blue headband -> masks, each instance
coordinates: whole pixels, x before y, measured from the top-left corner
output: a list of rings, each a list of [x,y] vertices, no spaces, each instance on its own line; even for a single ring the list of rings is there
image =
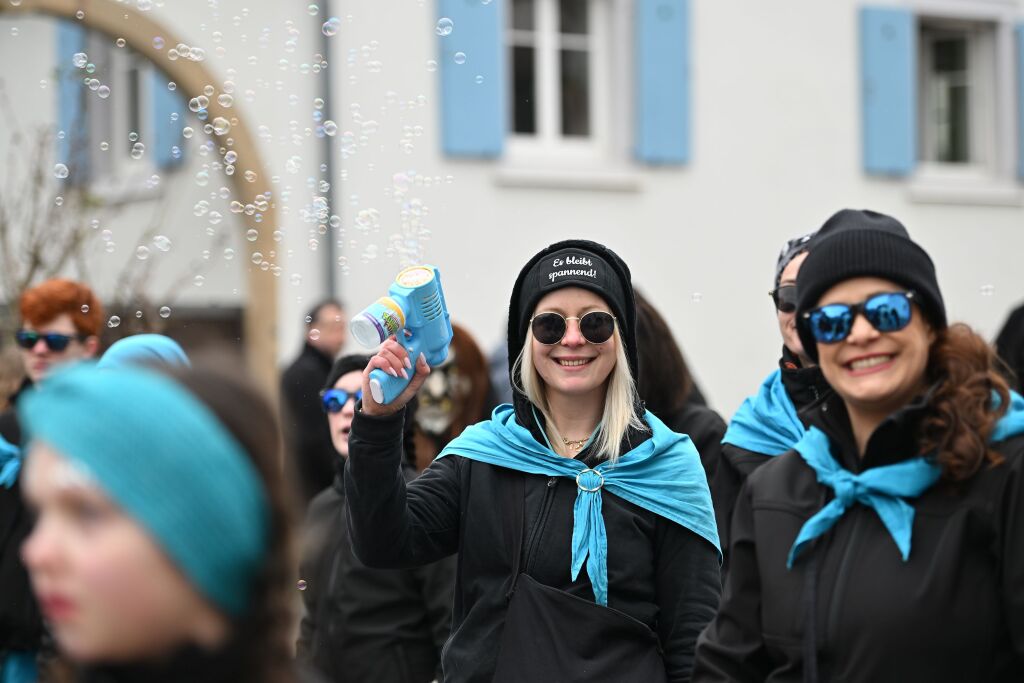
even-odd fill
[[[138,334],[120,339],[109,347],[98,363],[98,367],[106,369],[129,366],[178,367],[189,367],[191,363],[181,346],[174,340],[167,336],[156,334]]]
[[[206,406],[173,380],[149,370],[128,367],[102,371],[91,365],[82,364],[53,374],[19,401],[19,414],[30,438],[44,443],[82,467],[115,503],[143,526],[202,595],[233,617],[246,611],[252,583],[268,548],[269,508],[261,478],[244,449]]]

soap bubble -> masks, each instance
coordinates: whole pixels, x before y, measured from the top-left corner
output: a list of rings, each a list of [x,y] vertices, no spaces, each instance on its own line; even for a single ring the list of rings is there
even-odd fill
[[[332,137],[337,133],[338,128],[336,123],[331,120],[326,120],[323,125],[323,129],[325,134]]]
[[[690,297],[692,303],[697,304],[702,303],[704,295],[700,292],[693,292]]]
[[[460,65],[466,63],[466,56],[464,52],[456,52],[453,57],[454,62]]]
[[[233,260],[235,251],[229,247],[224,249],[223,256],[225,260]]]
[[[982,296],[990,297],[995,294],[995,289],[994,285],[990,284],[985,284],[980,287],[980,292]]]
[[[132,158],[137,160],[142,158],[144,154],[145,150],[144,143],[139,142],[134,143],[130,153],[130,155]]]
[[[139,246],[136,251],[136,258],[141,261],[147,260],[150,255],[150,251],[148,247],[144,246]]]
[[[340,20],[336,17],[332,17],[322,24],[322,33],[326,36],[333,36],[337,34],[340,29]]]
[[[67,166],[62,163],[57,163],[54,168],[54,176],[59,179],[63,179],[69,177],[69,170]]]
[[[90,310],[90,306],[87,304],[83,304],[81,307],[81,311],[83,314],[87,314]]]
[[[226,108],[229,108],[233,106],[233,96],[229,94],[223,93],[218,96],[217,100],[220,105]]]
[[[213,130],[219,136],[227,134],[230,130],[231,126],[227,119],[220,117],[215,117],[212,122]]]
[[[307,589],[307,581],[301,579],[297,581],[297,586],[298,590],[303,591]]]
[[[164,306],[159,309],[159,313],[160,317],[166,319],[170,317],[171,313],[171,308],[167,306]]]
[[[159,36],[153,38],[152,44],[155,49],[160,50],[164,48],[165,42],[163,38]]]
[[[258,238],[258,231],[255,229],[249,229],[246,233],[246,239],[251,242],[255,242]]]
[[[258,265],[263,262],[264,258],[262,253],[258,251],[252,253],[251,258],[252,263]]]
[[[120,316],[114,315],[109,318],[106,325],[110,328],[115,328],[119,326],[121,322]]]
[[[447,36],[451,34],[454,26],[452,19],[445,17],[443,17],[438,20],[435,29],[436,34],[440,36]]]
[[[426,67],[428,72],[435,72],[437,68],[437,60],[431,59],[426,61]]]
[[[88,62],[88,58],[87,54],[83,52],[79,52],[74,54],[72,60],[73,65],[77,68],[81,69],[85,67]]]
[[[170,239],[166,236],[162,235],[158,235],[154,237],[153,242],[154,246],[161,252],[166,252],[170,251],[172,245]]]
[[[314,328],[309,331],[309,338],[314,341],[319,339],[321,335],[320,330]]]
[[[137,310],[135,313],[135,317],[140,320],[143,316],[143,312],[141,310]]]
[[[205,282],[205,277],[201,275],[196,275],[193,280],[194,287],[202,287]]]
[[[125,39],[121,38],[117,38],[119,39],[116,39],[115,43],[117,47],[121,48],[125,47],[126,43]]]

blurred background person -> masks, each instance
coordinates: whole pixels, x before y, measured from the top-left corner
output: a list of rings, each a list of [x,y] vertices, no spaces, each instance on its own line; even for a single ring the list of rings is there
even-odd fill
[[[726,423],[717,413],[704,405],[702,399],[694,400],[696,385],[668,324],[649,301],[638,291],[634,290],[637,308],[637,331],[639,362],[637,390],[647,409],[657,416],[673,431],[688,435],[698,450],[709,482],[719,458],[720,442],[726,430]]]
[[[433,369],[417,396],[418,404],[415,421],[416,465],[420,472],[429,465],[444,446],[461,433],[466,427],[488,418],[493,407],[488,363],[479,347],[465,328],[453,323],[453,337],[446,361]]]
[[[20,350],[15,346],[8,345],[0,349],[0,414],[13,407],[13,398],[20,389],[27,378]]]
[[[349,354],[336,361],[324,386],[321,403],[336,452],[336,474],[333,484],[312,499],[305,521],[300,580],[304,609],[297,648],[298,658],[310,664],[335,683],[427,683],[440,677],[440,653],[450,631],[456,558],[452,556],[420,568],[384,570],[367,568],[354,554],[349,539],[344,482],[350,427],[362,390],[362,374],[370,356]],[[415,423],[416,408],[414,400],[406,411],[402,474],[408,482],[417,476],[412,435]]]
[[[814,247],[814,232],[787,241],[777,259],[773,288],[769,293],[773,300],[783,344],[779,367],[765,379],[757,393],[747,398],[733,416],[722,442],[721,455],[711,487],[723,550],[727,560],[730,519],[737,495],[748,474],[768,460],[789,450],[802,436],[806,428],[800,412],[826,395],[830,390],[820,370],[805,352],[796,325],[797,275],[803,262]]]
[[[26,498],[37,514],[37,523],[21,550],[61,655],[46,680],[88,682],[290,683],[297,680],[290,654],[291,554],[287,494],[280,475],[278,425],[268,402],[236,378],[210,371],[184,372],[176,379],[141,367],[109,370],[85,367],[58,373],[23,399],[22,408],[30,443],[23,479]]]
[[[1012,311],[997,337],[995,344],[997,354],[1006,366],[1003,370],[1011,387],[1024,394],[1024,303]]]
[[[99,334],[104,316],[101,304],[88,286],[66,279],[50,279],[24,292],[19,301],[21,325],[15,336],[24,370],[24,381],[10,399],[12,403],[29,388],[41,382],[54,367],[76,362],[95,356],[99,347]],[[0,588],[0,679],[5,683],[34,680],[36,653],[43,644],[44,628],[39,609],[30,589],[28,576],[19,554],[19,548],[31,529],[31,517],[23,503],[20,481],[20,453],[0,443],[0,451],[6,453],[7,476],[0,486]],[[12,404],[0,417],[0,437],[12,446],[20,446],[22,437],[18,408]]]
[[[304,345],[299,355],[283,373],[280,382],[282,421],[288,469],[295,476],[297,489],[303,509],[316,494],[330,486],[334,475],[334,453],[329,432],[319,411],[319,393],[335,359],[347,341],[347,322],[342,305],[337,300],[327,299],[312,308],[306,317],[306,328]]]

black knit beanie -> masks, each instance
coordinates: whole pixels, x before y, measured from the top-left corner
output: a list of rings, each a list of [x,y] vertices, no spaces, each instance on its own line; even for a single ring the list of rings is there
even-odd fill
[[[549,246],[530,259],[521,271],[514,286],[510,302],[508,329],[508,342],[510,371],[522,348],[535,306],[544,295],[561,288],[573,286],[585,288],[601,296],[608,304],[616,318],[633,378],[637,376],[638,358],[636,347],[636,310],[629,268],[613,251],[598,243],[586,240],[566,240]],[[513,387],[518,379],[513,377]]]
[[[817,307],[819,299],[829,289],[840,282],[857,277],[878,277],[893,281],[915,292],[915,301],[933,327],[940,330],[947,326],[945,307],[938,284],[934,265],[928,254],[911,239],[905,227],[896,219],[874,211],[844,209],[831,216],[818,232],[800,269],[797,280],[797,328],[806,354],[817,363],[817,345],[803,314]]]
[[[362,372],[370,361],[370,356],[362,354],[350,354],[338,358],[334,363],[327,376],[323,389],[331,389],[338,380],[344,375],[355,371]]]

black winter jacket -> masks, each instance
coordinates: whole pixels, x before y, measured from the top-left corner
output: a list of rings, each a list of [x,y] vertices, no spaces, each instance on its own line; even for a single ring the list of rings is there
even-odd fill
[[[333,484],[314,499],[308,509],[305,527],[306,535],[300,575],[306,583],[302,596],[305,610],[300,626],[298,658],[309,663],[335,683],[428,683],[439,676],[441,650],[450,633],[452,600],[455,575],[455,557],[450,557],[416,569],[369,569],[355,557],[349,539],[344,487],[344,472],[342,468]],[[403,464],[406,482],[416,478],[415,468]]]
[[[442,657],[445,683],[489,683],[494,673],[507,606],[506,593],[511,585],[514,539],[507,538],[505,516],[522,512],[502,510],[503,487],[513,485],[515,476],[525,478],[525,511],[522,569],[539,582],[591,601],[595,598],[586,571],[570,582],[570,548],[576,487],[569,479],[525,474],[451,455],[433,462],[419,478],[407,485],[397,468],[402,456],[402,413],[386,417],[368,416],[358,412],[352,424],[346,482],[352,538],[358,556],[370,566],[416,566],[459,552],[452,631]],[[715,548],[693,532],[605,491],[602,495],[608,542],[609,605],[647,625],[659,635],[669,680],[675,683],[690,680],[696,636],[715,612],[720,590],[719,565]],[[540,427],[531,421],[528,427],[541,444]],[[642,435],[626,434],[633,444],[642,442]],[[587,448],[579,457],[593,466]]]
[[[728,554],[730,523],[737,497],[742,486],[749,474],[774,456],[744,449],[733,444],[723,443],[721,447],[721,455],[712,477],[710,486],[722,549],[728,563]],[[805,427],[808,422],[805,411],[831,393],[831,388],[825,380],[818,365],[806,368],[800,366],[798,359],[785,346],[779,364],[783,385]]]
[[[698,643],[696,681],[743,681],[944,682],[1024,680],[1024,437],[1015,437],[994,446],[1006,462],[986,468],[958,486],[941,480],[917,499],[908,500],[915,510],[910,557],[906,563],[874,510],[857,504],[798,558],[791,571],[786,568],[787,555],[802,525],[833,498],[832,490],[818,483],[814,472],[795,450],[773,459],[750,475],[738,499],[732,523],[731,560],[721,609]],[[831,438],[833,455],[848,471],[857,472],[916,456],[920,452],[915,435],[925,409],[923,400],[906,407],[885,420],[870,437],[863,459],[859,459],[843,402],[833,395],[808,416]],[[806,647],[816,653],[817,676],[806,676]]]
[[[332,443],[329,428],[321,410],[319,394],[331,369],[332,360],[307,342],[298,357],[284,372],[281,377],[282,423],[287,453],[290,459],[292,472],[298,479],[298,490],[304,505],[308,505],[314,496],[331,485],[334,477],[334,461],[337,455]]]
[[[688,401],[681,410],[668,414],[655,413],[672,431],[688,435],[698,451],[710,485],[716,467],[720,459],[721,441],[726,429],[726,423],[718,413],[702,404]]]
[[[0,485],[0,660],[6,650],[36,651],[42,647],[45,632],[39,607],[32,592],[27,572],[20,558],[20,547],[32,530],[33,518],[23,501],[18,480],[10,488]],[[0,435],[11,444],[21,445],[21,430],[16,411],[12,408],[0,415]],[[26,382],[12,400],[32,384]]]

